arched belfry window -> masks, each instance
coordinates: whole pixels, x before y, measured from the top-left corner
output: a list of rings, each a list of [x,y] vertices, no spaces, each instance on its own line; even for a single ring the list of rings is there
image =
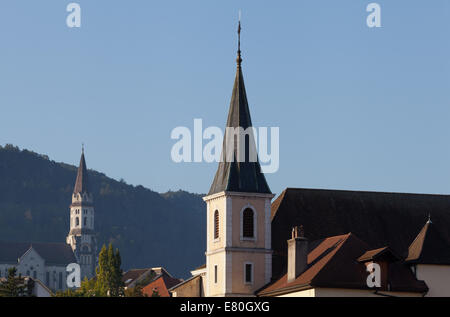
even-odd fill
[[[243,229],[243,237],[246,238],[254,238],[254,211],[250,208],[246,208],[243,212],[243,223],[242,221]]]
[[[214,213],[214,239],[218,239],[219,237],[219,213],[217,209]]]
[[[79,217],[76,217],[76,226],[79,226]]]

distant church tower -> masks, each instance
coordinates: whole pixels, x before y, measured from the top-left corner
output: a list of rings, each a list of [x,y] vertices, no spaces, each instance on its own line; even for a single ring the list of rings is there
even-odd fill
[[[263,174],[258,160],[252,162],[246,153],[244,161],[238,162],[239,136],[233,147],[227,150],[234,152],[234,160],[223,161],[219,163],[218,169],[208,195],[204,199],[207,205],[206,291],[205,296],[253,296],[256,290],[270,282],[272,270],[271,227],[271,200],[274,196],[271,192]],[[237,68],[226,127],[241,128],[245,129],[252,126],[241,65],[240,36],[241,27],[239,21],[238,34],[239,41],[238,47]],[[251,150],[256,151],[256,148],[249,138],[244,147],[247,154]],[[222,151],[223,156],[227,151],[225,136]]]
[[[80,265],[81,269],[81,280],[85,277],[92,278],[95,274],[97,248],[94,230],[94,215],[93,196],[90,190],[86,164],[83,150],[82,152],[72,199],[72,203],[70,206],[70,231],[67,237],[66,242],[71,246]]]

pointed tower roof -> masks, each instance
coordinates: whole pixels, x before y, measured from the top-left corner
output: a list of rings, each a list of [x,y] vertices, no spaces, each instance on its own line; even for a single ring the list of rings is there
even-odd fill
[[[90,193],[89,183],[88,178],[87,169],[84,154],[84,149],[82,149],[82,152],[78,169],[76,181],[74,189],[74,194],[81,193]]]
[[[450,264],[450,247],[429,218],[428,220],[408,249],[408,255],[405,261],[412,264]]]
[[[237,161],[237,146],[235,143],[233,152],[235,158],[230,162],[223,159],[219,164],[215,177],[208,194],[209,195],[225,191],[240,192],[263,193],[271,194],[270,190],[260,166],[259,161],[253,162],[247,159],[242,162]],[[237,67],[226,127],[232,127],[234,128],[241,127],[245,130],[252,125],[248,103],[246,93],[241,65],[242,61],[240,47],[240,34],[241,26],[239,21],[238,34],[238,46]],[[222,155],[226,154],[226,138],[224,138],[222,151]],[[247,145],[245,151],[250,154],[249,150],[254,150],[256,154],[256,149],[250,149]]]

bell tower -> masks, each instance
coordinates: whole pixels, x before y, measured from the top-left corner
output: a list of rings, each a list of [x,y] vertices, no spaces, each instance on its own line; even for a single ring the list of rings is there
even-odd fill
[[[84,279],[84,277],[91,278],[95,275],[95,270],[97,259],[97,247],[94,229],[94,213],[93,196],[90,190],[86,164],[84,154],[84,149],[83,147],[74,190],[72,196],[72,203],[70,206],[70,231],[65,241],[72,247],[81,270],[81,279]]]
[[[271,230],[271,200],[274,196],[271,192],[263,174],[257,157],[250,115],[245,88],[241,64],[240,36],[241,26],[239,21],[238,32],[238,42],[237,67],[222,150],[222,158],[220,162],[208,195],[203,198],[207,206],[206,290],[205,296],[254,296],[255,291],[270,282],[272,269]]]

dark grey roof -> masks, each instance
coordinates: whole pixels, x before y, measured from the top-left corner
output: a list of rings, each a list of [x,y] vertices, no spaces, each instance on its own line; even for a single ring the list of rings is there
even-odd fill
[[[258,160],[255,162],[250,162],[247,154],[246,159],[242,162],[237,162],[237,142],[235,142],[233,151],[235,159],[231,162],[226,162],[224,158],[219,164],[214,180],[209,191],[208,195],[224,191],[260,193],[271,193],[270,189],[263,174]],[[237,60],[238,64],[231,100],[227,122],[226,126],[236,128],[241,126],[244,130],[252,126],[242,71],[240,53]],[[226,137],[224,137],[222,152],[222,157],[225,157],[226,149]],[[256,149],[250,149],[247,142],[245,149],[248,154],[250,150],[256,151]]]
[[[415,194],[313,189],[286,188],[272,204],[272,247],[274,251],[273,262],[273,275],[278,276],[286,267],[286,260],[287,240],[290,238],[292,227],[296,225],[303,225],[306,237],[311,240],[352,232],[374,248],[388,246],[398,255],[405,259],[409,248],[426,221],[430,212],[435,232],[426,239],[424,249],[433,254],[432,258],[434,263],[446,264],[450,258],[450,217],[450,195]]]
[[[30,243],[14,242],[10,242],[0,241],[0,263],[17,263],[17,261],[30,247]]]
[[[89,183],[86,164],[84,155],[83,151],[80,160],[79,168],[78,169],[76,181],[74,189],[74,193],[90,193]]]
[[[63,243],[48,243],[12,242],[0,241],[0,263],[17,263],[17,261],[31,246],[46,262],[46,264],[59,264],[66,265],[70,263],[77,263],[76,259],[70,245]]]

